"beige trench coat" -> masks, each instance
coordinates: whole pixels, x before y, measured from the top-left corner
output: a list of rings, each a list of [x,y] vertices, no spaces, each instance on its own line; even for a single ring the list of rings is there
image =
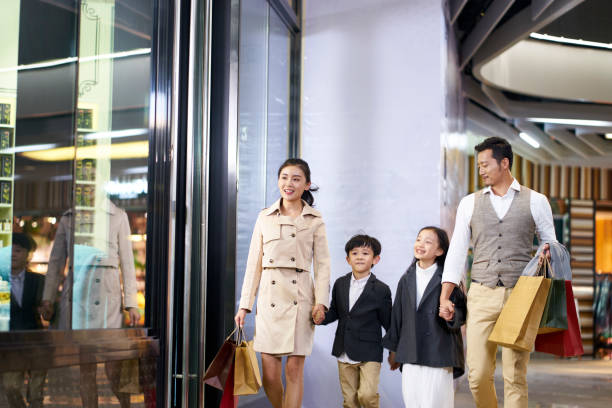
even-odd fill
[[[121,328],[123,319],[122,308],[137,307],[137,286],[132,245],[129,239],[131,233],[127,213],[107,200],[108,228],[105,251],[78,245],[76,251],[72,247],[72,236],[71,229],[73,210],[66,211],[60,219],[52,250],[50,255],[43,294],[43,300],[54,302],[61,282],[63,285],[56,324],[58,329]],[[65,282],[63,276],[65,266],[72,252],[76,252],[74,265],[76,277],[71,264]],[[86,255],[86,259],[78,259],[80,254]],[[69,323],[72,318],[72,328]]]
[[[319,303],[329,308],[330,272],[330,257],[324,223],[320,212],[305,203],[301,215],[293,220],[280,214],[280,199],[270,207],[260,212],[255,225],[251,241],[239,307],[251,311],[259,287],[257,309],[254,347],[256,351],[274,354],[286,354],[294,352],[295,335],[306,337],[306,354],[310,354],[312,347],[312,334],[314,329],[307,319],[313,306]],[[311,277],[310,271],[314,271],[314,283]]]

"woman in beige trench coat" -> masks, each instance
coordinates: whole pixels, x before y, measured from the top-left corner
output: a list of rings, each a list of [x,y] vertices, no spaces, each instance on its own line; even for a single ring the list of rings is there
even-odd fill
[[[243,327],[245,317],[252,309],[258,289],[255,330],[254,349],[262,353],[263,385],[267,396],[274,408],[300,408],[303,392],[303,373],[305,357],[312,352],[314,329],[313,320],[329,306],[330,259],[325,228],[320,212],[311,207],[313,199],[310,189],[310,170],[307,163],[300,159],[288,159],[278,170],[278,182],[281,198],[270,207],[260,212],[252,236],[238,313],[235,318],[237,325]],[[286,391],[282,390],[282,356],[287,356],[285,369],[286,381]],[[311,269],[314,273],[314,283],[311,275]]]

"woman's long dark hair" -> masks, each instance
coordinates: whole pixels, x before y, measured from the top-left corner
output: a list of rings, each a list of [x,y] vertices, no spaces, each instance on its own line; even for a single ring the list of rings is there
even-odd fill
[[[419,234],[425,230],[430,230],[437,234],[438,240],[439,248],[443,250],[443,252],[440,256],[436,257],[435,261],[439,268],[443,268],[449,247],[449,239],[447,233],[442,229],[438,227],[434,226],[427,226],[419,229]],[[415,264],[418,260],[414,257],[411,266]]]
[[[280,177],[280,173],[285,167],[292,166],[296,166],[300,168],[303,172],[305,176],[307,184],[311,182],[311,174],[309,166],[307,162],[301,159],[297,158],[289,158],[280,166],[278,171],[277,178]],[[309,190],[305,190],[302,194],[301,199],[305,201],[308,205],[313,206],[314,201],[314,197],[312,194],[313,191],[317,191],[319,187],[315,187],[311,185]]]

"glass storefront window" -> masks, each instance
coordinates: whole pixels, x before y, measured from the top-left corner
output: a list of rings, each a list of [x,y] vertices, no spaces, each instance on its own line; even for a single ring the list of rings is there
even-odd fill
[[[63,331],[89,329],[120,329],[144,324],[150,104],[154,0],[7,0],[0,3],[2,46],[0,50],[0,331],[37,331],[27,341],[47,341],[44,346],[51,348],[62,342],[77,342],[81,348],[63,363],[51,356],[40,356],[40,363],[12,360],[15,367],[40,367],[6,372],[10,367],[0,367],[0,406],[20,406],[26,396],[24,385],[39,386],[34,391],[45,403],[76,406],[98,406],[98,393],[107,385],[112,391],[106,398],[121,406],[143,400],[144,385],[140,382],[145,372],[138,364],[144,350],[129,350],[132,334],[91,335],[71,331],[70,338]],[[65,386],[70,375],[76,375],[76,390]],[[104,343],[115,342],[112,351],[101,352]],[[68,364],[79,365],[64,369],[56,368]],[[143,330],[131,332],[144,337]]]
[[[1,109],[0,144],[0,330],[50,327],[60,329],[116,328],[143,324],[146,227],[149,98],[151,57],[152,0],[129,1],[95,0],[65,2],[61,5],[42,1],[24,0],[2,2],[2,15],[11,16],[9,25],[4,27],[5,46],[0,55],[0,105]],[[24,325],[11,318],[20,302],[11,304],[11,281],[17,282],[21,296],[21,281],[15,268],[22,268],[39,283],[36,287],[43,309],[43,320]],[[11,266],[12,237],[27,243],[26,263]],[[74,12],[80,3],[80,13]]]
[[[242,1],[240,13],[240,25],[238,129],[238,181],[236,259],[236,302],[239,302],[240,293],[253,226],[260,210],[272,204],[278,199],[277,174],[278,168],[288,156],[289,136],[289,115],[290,33],[266,0]],[[247,320],[247,326],[253,323]]]

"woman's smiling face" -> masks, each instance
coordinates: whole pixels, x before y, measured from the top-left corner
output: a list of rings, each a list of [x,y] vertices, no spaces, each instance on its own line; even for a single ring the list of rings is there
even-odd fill
[[[281,196],[284,200],[291,201],[300,200],[304,191],[310,189],[310,182],[306,182],[306,176],[300,167],[296,166],[287,166],[281,169],[278,181],[278,185]]]

